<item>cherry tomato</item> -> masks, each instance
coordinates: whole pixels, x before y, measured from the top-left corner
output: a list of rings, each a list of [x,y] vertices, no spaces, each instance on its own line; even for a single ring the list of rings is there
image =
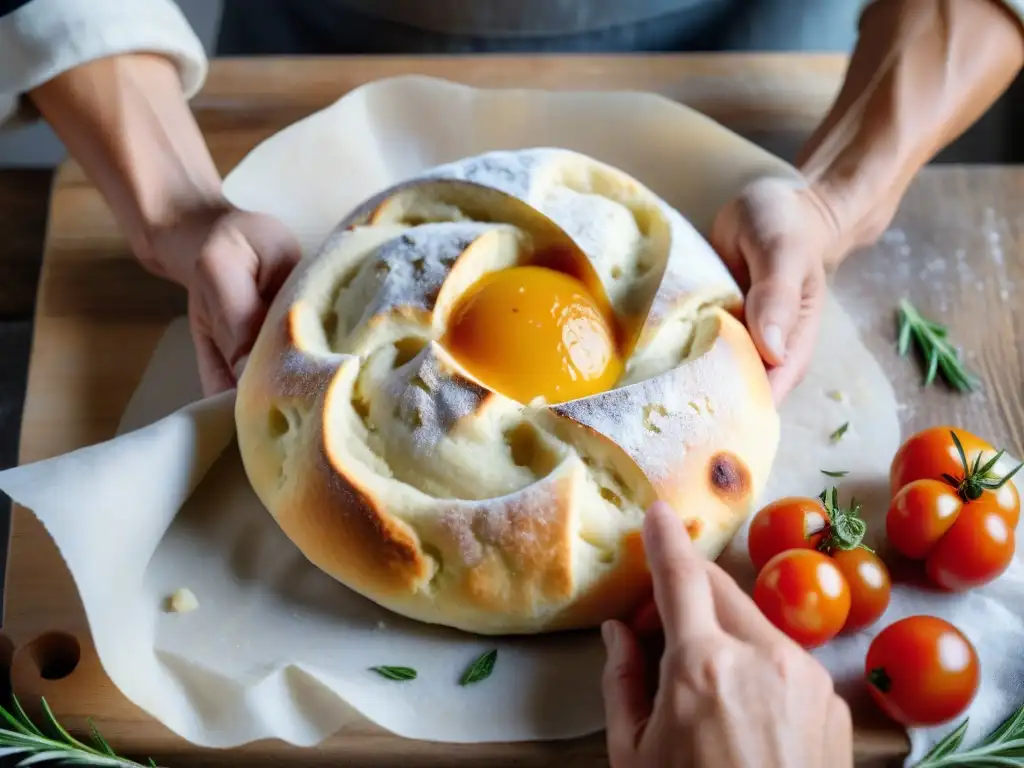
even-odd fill
[[[910,559],[925,560],[925,571],[933,582],[942,588],[957,591],[984,585],[1001,575],[1009,565],[1015,553],[1015,529],[1019,521],[1020,507],[1019,495],[1011,480],[1002,482],[1015,469],[1001,460],[989,468],[990,460],[998,454],[991,445],[970,433],[945,427],[936,427],[913,435],[901,447],[891,464],[890,481],[895,492],[886,517],[887,534],[894,548]],[[953,432],[961,445],[958,449]]]
[[[909,483],[922,479],[943,480],[945,475],[962,478],[964,472],[963,464],[951,436],[955,432],[963,447],[968,461],[973,462],[979,453],[990,456],[996,452],[993,446],[970,432],[948,426],[936,426],[919,432],[909,437],[901,446],[895,455],[890,468],[890,490],[893,495]]]
[[[980,676],[978,655],[970,642],[956,627],[941,619],[929,616],[910,616],[894,623],[880,632],[870,644],[865,663],[865,675],[871,695],[883,710],[896,721],[906,726],[930,726],[947,722],[961,715],[971,703],[979,687]]]
[[[785,497],[770,503],[757,513],[750,524],[748,542],[749,555],[756,569],[760,571],[771,558],[783,551],[800,548],[813,549],[818,547],[829,524],[829,517],[820,499],[805,497]]]
[[[767,563],[758,575],[753,592],[753,600],[771,622],[805,648],[812,648],[822,645],[837,635],[842,629],[850,613],[851,599],[850,588],[835,562],[825,554],[811,549],[793,549],[777,554]]]
[[[905,556],[912,559],[924,559],[956,521],[964,505],[955,488],[945,482],[929,479],[921,479],[912,482],[900,489],[893,498],[886,517],[886,529],[889,540],[896,549]]]
[[[832,560],[843,575],[850,589],[851,601],[849,613],[842,632],[856,632],[873,624],[883,615],[889,604],[891,595],[891,580],[888,570],[878,556],[863,547],[859,547],[851,550],[838,550],[831,554]]]
[[[1009,526],[997,505],[982,500],[965,505],[955,522],[930,552],[925,562],[925,570],[930,580],[941,588],[952,591],[962,591],[989,583],[1005,571],[1013,558],[1015,550],[1014,531]]]
[[[946,426],[939,426],[924,430],[913,435],[906,440],[895,455],[890,468],[890,489],[893,496],[904,487],[917,480],[928,479],[948,483],[947,476],[961,480],[968,474],[950,433],[955,433],[960,442],[969,465],[973,466],[980,456],[982,465],[997,454],[997,450],[989,443],[967,431]],[[1016,487],[1012,481],[993,491],[986,491],[984,495],[994,495],[1004,512],[1011,527],[1016,528],[1020,512],[1020,498]],[[992,469],[995,477],[1002,477],[1013,471],[1014,467],[1005,457]]]

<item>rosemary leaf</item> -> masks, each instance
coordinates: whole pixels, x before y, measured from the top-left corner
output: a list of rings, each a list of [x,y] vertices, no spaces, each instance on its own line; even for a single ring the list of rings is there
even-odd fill
[[[961,392],[969,392],[977,389],[979,382],[976,376],[965,367],[958,349],[950,343],[946,326],[928,319],[921,315],[906,298],[899,302],[898,312],[899,332],[897,344],[897,351],[900,356],[906,356],[912,340],[925,363],[925,373],[923,383],[925,387],[931,386],[939,376],[952,388]]]
[[[498,653],[497,649],[493,649],[478,657],[466,670],[463,674],[459,682],[460,686],[464,686],[482,681],[491,676],[494,669]]]
[[[904,357],[908,352],[911,339],[911,326],[904,315],[900,312],[899,317],[899,325],[897,349],[899,356]]]
[[[41,705],[45,717],[45,721],[59,736],[64,742],[82,752],[99,755],[101,753],[77,740],[66,731],[57,720],[45,698],[41,698]]]
[[[957,728],[946,736],[929,751],[923,759],[923,764],[927,764],[928,761],[933,761],[955,752],[960,746],[966,733],[969,721],[965,719]]]
[[[109,756],[116,756],[116,754],[99,731],[92,719],[89,717],[88,722],[93,740],[100,751]]]
[[[839,442],[849,429],[849,422],[846,422],[841,425],[829,435],[829,440],[833,443]]]
[[[840,478],[846,476],[849,472],[845,470],[820,470],[823,475],[834,478]]]
[[[415,680],[418,674],[416,670],[409,667],[381,665],[369,668],[374,672],[387,679],[395,681],[408,681]]]
[[[939,356],[937,351],[933,348],[929,355],[928,366],[925,378],[925,387],[931,386],[935,379],[938,372]]]
[[[22,731],[31,733],[41,737],[45,737],[41,730],[35,725],[25,712],[16,696],[12,695],[12,702],[16,712],[16,716],[18,720],[22,725]],[[9,720],[10,716],[4,711],[5,714]]]

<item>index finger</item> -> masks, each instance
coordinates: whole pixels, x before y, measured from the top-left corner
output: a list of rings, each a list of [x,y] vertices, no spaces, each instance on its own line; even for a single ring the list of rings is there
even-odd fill
[[[715,563],[709,563],[707,570],[710,588],[715,600],[716,614],[724,631],[749,644],[764,647],[790,642],[789,638],[772,624],[757,606],[752,599],[728,573]]]
[[[718,629],[713,598],[705,561],[693,545],[681,521],[670,507],[663,502],[656,502],[647,512],[644,520],[643,539],[653,583],[654,599],[660,615],[667,642],[679,642],[705,635]]]

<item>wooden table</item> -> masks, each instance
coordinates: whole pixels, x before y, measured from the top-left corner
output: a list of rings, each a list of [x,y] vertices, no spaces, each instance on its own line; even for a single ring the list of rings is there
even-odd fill
[[[845,264],[835,283],[842,298],[860,303],[871,322],[863,329],[878,357],[893,357],[893,306],[906,293],[921,309],[949,323],[955,335],[974,355],[972,362],[985,382],[984,394],[964,398],[937,388],[915,396],[915,408],[904,412],[905,429],[952,421],[983,433],[1019,455],[1024,453],[1024,346],[1024,217],[1014,210],[1015,201],[1024,199],[1024,170],[950,167],[927,169],[913,185],[889,234],[878,246]],[[226,173],[262,138],[332,101],[363,81],[417,71],[477,85],[586,89],[628,88],[655,91],[684,101],[744,133],[806,135],[827,107],[844,71],[842,58],[777,55],[544,59],[403,59],[218,62],[194,107],[220,169]],[[55,179],[36,315],[36,327],[20,448],[21,462],[35,461],[110,437],[164,327],[185,310],[184,296],[177,288],[147,275],[133,261],[102,200],[74,163],[62,166]],[[455,746],[406,742],[367,727],[330,739],[321,750],[301,752],[277,743],[258,744],[228,753],[198,753],[149,719],[117,693],[100,669],[70,577],[42,528],[28,512],[15,509],[4,633],[13,651],[12,673],[16,689],[27,699],[45,695],[71,729],[81,728],[90,714],[117,748],[135,754],[152,754],[168,765],[329,765],[604,765],[601,737],[551,744]],[[863,722],[858,737],[858,753],[864,760],[899,751],[903,739],[881,724]],[[915,373],[909,361],[904,398],[914,389]]]

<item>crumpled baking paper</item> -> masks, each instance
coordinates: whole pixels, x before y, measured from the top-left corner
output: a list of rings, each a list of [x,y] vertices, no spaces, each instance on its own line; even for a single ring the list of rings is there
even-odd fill
[[[39,517],[60,549],[78,585],[101,662],[111,679],[128,698],[182,737],[201,746],[228,747],[268,737],[310,746],[363,717],[403,737],[452,743],[562,739],[592,733],[604,727],[599,674],[605,656],[596,632],[513,639],[488,639],[410,621],[384,611],[313,568],[284,537],[248,487],[233,439],[233,392],[202,400],[186,324],[182,319],[169,327],[113,441],[0,474],[0,488]],[[796,176],[790,167],[697,113],[654,95],[630,93],[552,93],[522,90],[479,90],[417,76],[373,82],[272,137],[247,156],[226,181],[227,195],[240,206],[277,215],[294,230],[309,255],[339,218],[363,199],[388,185],[438,164],[493,149],[557,145],[589,154],[638,177],[706,233],[715,211],[747,182],[761,175]],[[855,494],[875,520],[885,511],[887,467],[900,439],[896,399],[885,373],[864,346],[845,308],[830,297],[811,373],[782,408],[782,443],[763,502],[787,494],[817,494],[828,481],[819,470],[839,467],[850,473],[839,482],[843,495]],[[998,583],[955,598],[899,587],[884,620],[867,633],[834,642],[817,653],[844,690],[857,691],[871,634],[905,614],[930,613],[950,619],[975,642],[983,661],[984,686],[972,709],[968,743],[985,734],[1016,705],[1024,663],[1024,571],[1018,558]],[[456,682],[467,664],[490,647],[500,651],[494,673],[485,683],[461,688]],[[746,586],[753,578],[742,531],[720,561]],[[181,586],[194,591],[200,608],[184,615],[165,612],[166,597]],[[417,667],[417,681],[395,684],[367,670],[384,664]],[[949,727],[911,733],[916,757]],[[846,420],[852,427],[838,444],[827,436]]]

